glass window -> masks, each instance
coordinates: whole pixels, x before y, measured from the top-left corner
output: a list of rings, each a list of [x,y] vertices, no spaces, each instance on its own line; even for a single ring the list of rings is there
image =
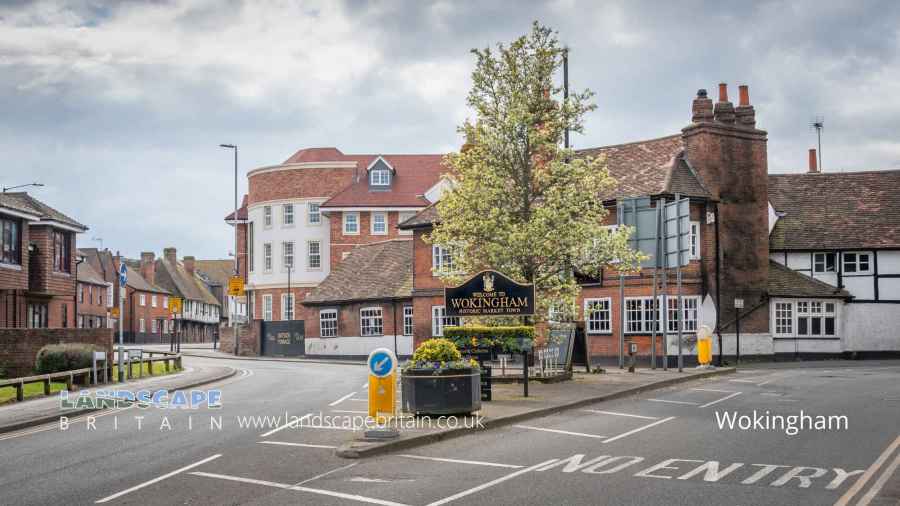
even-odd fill
[[[584,304],[586,330],[588,334],[602,334],[611,332],[611,301],[608,297],[604,299],[585,299]]]
[[[156,307],[158,306],[157,297],[156,295],[151,295],[151,306],[155,308]]]
[[[860,273],[869,273],[870,269],[870,257],[869,253],[849,252],[847,253],[843,253],[842,260],[842,264],[843,272],[851,274]]]
[[[168,298],[167,296],[163,296],[162,302],[162,306],[164,309],[168,309]]]
[[[332,309],[320,310],[320,337],[337,337],[337,310]]]
[[[282,306],[282,320],[294,320],[294,298],[293,294],[282,294],[281,302]]]
[[[139,303],[142,307],[146,306],[146,295],[144,294],[140,294],[139,297]]]
[[[140,320],[139,318],[139,332],[143,333],[147,331],[146,330],[145,319],[141,318]]]
[[[293,204],[283,204],[282,209],[283,225],[294,225],[294,208]]]
[[[54,231],[53,234],[54,260],[54,270],[60,272],[71,272],[71,258],[70,254],[71,246],[71,234],[66,232],[58,231]]]
[[[321,223],[320,204],[311,202],[308,205],[308,223],[311,225],[317,225]]]
[[[154,319],[152,320],[151,321],[151,332],[155,334],[156,333],[158,332],[158,321]]]
[[[355,212],[343,212],[343,234],[359,234],[359,213]]]
[[[321,268],[321,254],[320,247],[321,245],[319,241],[309,241],[307,244],[308,268],[313,269],[317,269]]]
[[[433,245],[432,248],[433,271],[441,273],[454,272],[454,264],[452,256],[449,249],[438,245]]]
[[[368,308],[364,308],[360,310],[360,324],[361,336],[379,336],[383,334],[383,325],[382,308],[378,307],[372,307]]]
[[[272,225],[272,210],[271,206],[264,206],[263,210],[264,218],[264,226],[267,227],[271,227]]]
[[[700,237],[699,233],[700,229],[700,222],[693,221],[690,225],[690,259],[700,259]]]
[[[778,335],[791,335],[793,332],[793,305],[789,302],[777,302],[775,305],[775,333]]]
[[[654,329],[659,330],[659,320],[660,314],[658,305],[654,305],[653,297],[649,298],[626,298],[625,302],[626,306],[626,333],[651,333]],[[677,306],[672,306],[676,311],[675,315],[677,316]]]
[[[254,249],[254,225],[252,221],[248,225],[247,251],[248,259],[247,261],[248,265],[248,271],[253,273],[254,269]]]
[[[271,243],[266,243],[263,245],[264,261],[264,270],[268,272],[272,270],[272,247]]]
[[[813,268],[815,273],[835,272],[835,253],[814,253],[813,258]]]
[[[27,307],[27,324],[28,328],[44,328],[48,327],[48,304],[44,303],[29,303]]]
[[[263,296],[263,320],[267,321],[271,321],[273,316],[272,303],[272,294],[267,294]]]
[[[459,317],[449,317],[445,316],[445,306],[432,306],[432,335],[435,337],[439,337],[443,336],[443,329],[447,326],[459,326],[460,322]]]
[[[372,219],[371,228],[371,233],[377,235],[383,235],[387,233],[387,220],[386,213],[380,212],[373,212],[371,215]]]
[[[375,169],[370,171],[370,184],[373,186],[389,186],[390,182],[391,174],[389,170],[383,169]]]
[[[20,237],[21,221],[16,219],[4,217],[0,219],[0,262],[17,265],[21,264],[21,241]]]
[[[294,266],[294,243],[289,241],[282,243],[283,262],[282,263],[284,269],[292,269]]]
[[[414,326],[413,311],[413,306],[403,306],[403,336],[409,336],[413,335]]]

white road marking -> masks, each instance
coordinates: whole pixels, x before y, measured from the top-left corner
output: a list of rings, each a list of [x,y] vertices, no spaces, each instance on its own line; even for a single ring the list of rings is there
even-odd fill
[[[748,383],[755,384],[757,380],[747,379],[731,379],[728,381],[732,382],[743,383]]]
[[[640,415],[624,413],[616,412],[605,411],[590,409],[586,409],[582,411],[598,414],[603,414],[617,416],[637,418],[641,419],[654,420],[658,420],[660,417],[655,417]]]
[[[440,500],[431,503],[426,506],[439,506],[481,491],[503,482],[527,473],[549,464],[555,463],[558,459],[552,459],[527,468],[516,471],[512,473],[473,488],[461,492]]]
[[[900,436],[898,436],[867,470],[864,474],[860,476],[850,489],[833,505],[836,506],[846,506],[850,501],[862,488],[865,484],[878,470],[896,449],[900,444]]]
[[[194,463],[171,472],[130,488],[104,498],[94,502],[96,503],[104,503],[156,483],[206,463],[221,457],[221,454],[217,454]]]
[[[867,506],[878,493],[900,464],[900,454],[898,454],[890,465],[886,469],[869,490],[860,500],[857,504],[857,506]]]
[[[301,424],[300,427],[304,429],[313,429],[336,430],[340,430],[351,431],[356,430],[351,427],[337,426],[311,425],[307,425]]]
[[[330,408],[331,407],[335,406],[348,399],[354,396],[357,392],[354,391],[329,404]]]
[[[604,439],[608,436],[590,434],[561,430],[545,428],[523,425],[515,425],[512,427],[519,428],[540,431],[555,433],[566,435],[585,437],[591,438]]]
[[[319,479],[339,471],[345,470],[355,466],[360,462],[353,462],[353,463],[322,473],[300,482],[293,486],[301,486],[312,481]]]
[[[269,436],[286,428],[295,426],[299,423],[302,423],[303,420],[313,415],[310,413],[281,426],[260,435],[260,437],[264,438]]]
[[[313,444],[299,443],[288,442],[274,441],[258,441],[257,444],[264,444],[285,446],[300,447],[312,448],[329,449],[336,449],[338,446],[324,445]]]
[[[368,402],[368,399],[352,398],[347,399],[351,401],[364,402]]]
[[[701,388],[693,388],[690,390],[706,392],[723,393],[733,393],[736,391],[726,390],[711,389]]]
[[[668,403],[686,405],[697,405],[700,404],[696,402],[680,401],[671,400],[663,399],[658,399],[652,398],[650,399],[646,399],[647,401],[656,402]]]
[[[0,435],[0,441],[12,439],[50,430],[59,427],[59,420],[35,427],[24,429],[6,434]],[[70,425],[83,420],[89,417],[97,418],[121,412],[132,408],[136,405],[133,404],[123,408],[113,408],[102,411],[80,415],[67,420]]]
[[[773,378],[766,381],[759,383],[755,384],[758,386],[762,386],[772,382],[773,381],[779,378]]]
[[[191,475],[199,476],[218,479],[265,486],[287,490],[293,490],[334,497],[366,503],[387,506],[408,506],[403,504],[369,497],[301,486],[255,479],[211,473],[199,472],[192,472]]]
[[[605,444],[609,443],[613,441],[618,440],[644,430],[669,421],[677,418],[673,416],[667,418],[656,421],[646,425],[618,435],[610,438],[602,442]]]
[[[699,406],[699,408],[705,408],[714,405],[718,403],[740,395],[743,392],[734,392],[734,393],[714,401],[712,401],[703,405]]]
[[[368,415],[368,411],[356,410],[330,410],[334,413],[355,414],[364,414]]]
[[[465,460],[446,458],[442,458],[422,456],[407,454],[401,454],[397,457],[443,462],[473,465],[518,469],[525,467],[526,466],[481,461]]]

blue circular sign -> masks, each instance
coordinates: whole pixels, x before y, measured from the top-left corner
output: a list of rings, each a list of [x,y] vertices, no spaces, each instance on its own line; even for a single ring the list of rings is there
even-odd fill
[[[396,360],[390,350],[383,348],[374,350],[369,356],[367,363],[371,375],[381,378],[390,375],[394,369]]]

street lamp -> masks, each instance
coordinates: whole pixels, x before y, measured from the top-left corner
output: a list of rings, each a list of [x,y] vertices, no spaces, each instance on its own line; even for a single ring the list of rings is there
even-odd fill
[[[234,254],[235,258],[234,267],[234,275],[238,277],[239,273],[238,238],[238,154],[238,149],[237,145],[231,144],[219,144],[220,147],[233,150],[234,154],[234,210],[233,219],[235,231],[234,242]],[[229,326],[234,327],[235,297],[230,297]]]
[[[1,192],[5,193],[9,190],[33,186],[34,187],[42,187],[45,185],[41,183],[33,182],[35,183],[30,183],[19,185],[8,187],[3,187]]]

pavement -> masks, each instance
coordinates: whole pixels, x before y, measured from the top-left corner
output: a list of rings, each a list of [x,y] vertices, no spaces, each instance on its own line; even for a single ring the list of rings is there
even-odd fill
[[[222,391],[224,405],[216,410],[121,410],[97,414],[92,426],[86,418],[64,430],[54,425],[0,435],[0,504],[283,504],[480,505],[595,504],[736,505],[896,505],[900,496],[900,428],[900,361],[841,365],[740,369],[736,373],[684,382],[606,399],[430,444],[353,460],[338,457],[334,451],[354,435],[353,428],[326,423],[324,416],[365,416],[366,370],[354,365],[236,360],[226,364],[239,370],[237,375],[208,386]],[[741,429],[741,420],[729,428],[727,419],[753,418],[755,410],[760,416],[828,415],[847,416],[848,426],[817,429],[805,426],[794,435],[779,427]],[[546,403],[551,395],[568,396],[563,384],[531,385],[532,399],[517,399],[522,385],[503,385],[496,388],[498,406]],[[599,389],[622,382],[661,378],[646,370],[631,379],[619,370],[596,376],[578,375],[570,387]],[[223,360],[186,356],[186,367],[222,366]]]

